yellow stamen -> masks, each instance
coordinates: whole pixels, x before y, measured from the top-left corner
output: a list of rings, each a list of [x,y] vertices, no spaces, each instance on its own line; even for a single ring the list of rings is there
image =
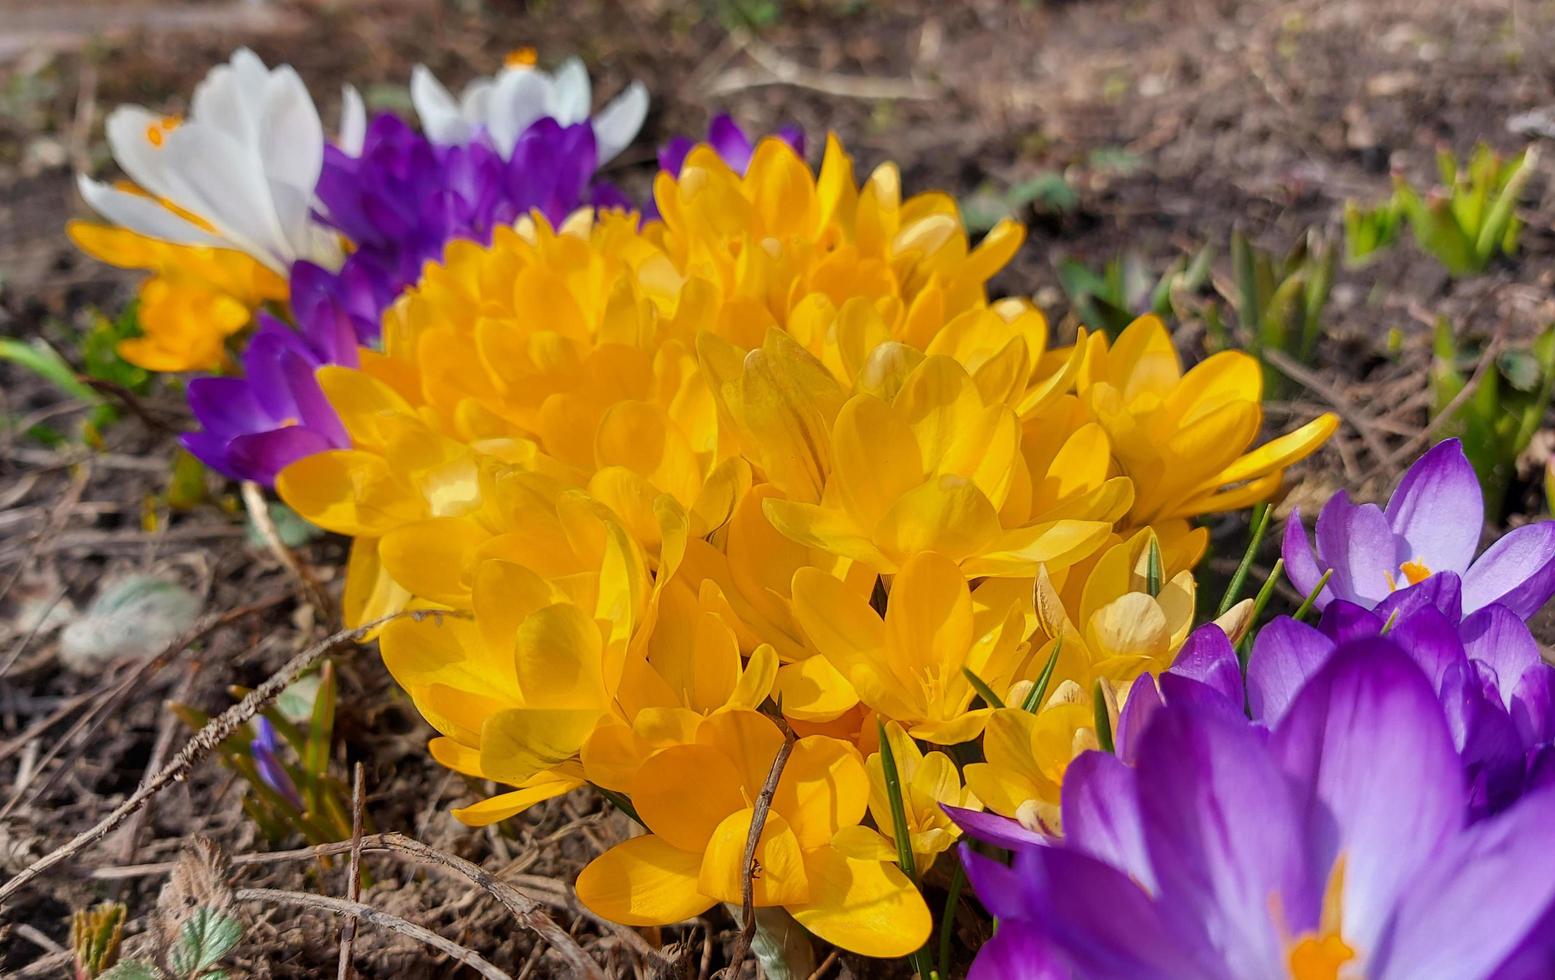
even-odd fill
[[[181,116],[169,115],[147,126],[146,133],[147,140],[155,147],[163,146],[166,134],[177,128],[181,123]]]
[[[1345,858],[1341,854],[1334,866],[1325,889],[1319,927],[1315,932],[1307,934],[1288,945],[1287,963],[1291,980],[1339,980],[1343,966],[1356,959],[1357,951],[1342,939],[1342,903],[1345,874]]]
[[[524,46],[509,51],[504,58],[504,66],[509,68],[520,67],[533,67],[537,62],[537,52],[535,48],[528,46]]]
[[[1431,575],[1431,570],[1424,564],[1416,560],[1403,562],[1400,568],[1408,582],[1412,585],[1423,581]]]

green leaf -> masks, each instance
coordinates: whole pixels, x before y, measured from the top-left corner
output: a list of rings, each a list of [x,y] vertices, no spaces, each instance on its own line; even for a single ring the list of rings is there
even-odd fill
[[[1093,708],[1097,739],[1100,747],[1104,752],[1115,753],[1115,748],[1109,710],[1102,688],[1102,681],[1098,680],[1093,687]]]
[[[1049,686],[1064,643],[1064,638],[1061,634],[1056,640],[1052,651],[1047,662],[1023,702],[1022,709],[1030,713],[1037,712],[1046,698]]]
[[[309,809],[316,814],[324,812],[324,783],[328,772],[336,699],[335,672],[331,661],[325,660],[320,671],[320,682],[309,725],[307,744],[302,756],[302,768],[309,777]]]
[[[1217,615],[1224,615],[1238,601],[1244,583],[1268,526],[1271,511],[1267,503],[1257,505],[1253,513],[1249,544],[1239,565],[1232,576],[1218,609]]]
[[[202,906],[195,909],[189,920],[185,922],[168,954],[168,963],[173,970],[184,976],[197,975],[214,966],[234,948],[242,938],[242,925],[234,916],[210,907]]]
[[[165,974],[152,963],[142,960],[125,960],[117,964],[112,968],[99,975],[99,980],[165,980]]]
[[[984,702],[989,706],[995,708],[1002,708],[1006,706],[1002,699],[979,677],[969,667],[963,666],[961,669],[964,676]]]
[[[91,386],[81,381],[73,369],[53,350],[40,342],[26,343],[17,338],[0,338],[0,359],[8,360],[38,375],[53,384],[67,394],[89,405],[101,405],[104,400]]]

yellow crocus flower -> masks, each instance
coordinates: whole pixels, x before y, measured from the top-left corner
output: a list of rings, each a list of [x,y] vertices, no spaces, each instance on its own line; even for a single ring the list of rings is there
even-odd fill
[[[1278,489],[1285,468],[1316,451],[1338,427],[1338,417],[1328,412],[1291,432],[1251,450],[1262,424],[1262,375],[1255,359],[1240,351],[1220,351],[1185,373],[1169,335],[1159,318],[1147,315],[1133,322],[1111,345],[1101,332],[1088,337],[1086,359],[1078,381],[1078,393],[1087,413],[1108,432],[1119,468],[1135,482],[1135,500],[1126,522],[1135,527],[1241,508],[1267,499]]]
[[[935,751],[925,754],[895,721],[886,724],[886,732],[892,751],[902,792],[904,811],[916,867],[920,875],[927,872],[939,854],[951,847],[962,832],[943,810],[942,805],[971,809],[983,809],[977,797],[964,787],[954,761],[944,753]],[[885,837],[895,842],[895,827],[886,786],[882,755],[877,751],[865,759],[870,781],[869,812]]]
[[[985,762],[967,765],[964,775],[967,789],[991,811],[1018,820],[1030,830],[1052,833],[1060,830],[1059,805],[1063,775],[1071,760],[1085,750],[1098,748],[1090,698],[1073,680],[1060,683],[1047,703],[1034,712],[1018,707],[997,708],[987,720],[982,743]]]
[[[289,293],[286,280],[244,253],[235,250],[165,242],[122,228],[75,221],[67,223],[67,235],[82,251],[113,266],[150,271],[153,275],[142,283],[138,293],[137,316],[142,335],[120,341],[119,354],[132,364],[157,372],[216,371],[229,362],[225,341],[250,323],[254,310],[267,302],[285,303]]]
[[[836,716],[859,700],[886,718],[899,722],[913,737],[948,746],[976,737],[991,709],[969,710],[976,692],[964,672],[968,670],[996,691],[1009,689],[1025,657],[1025,614],[1017,600],[1001,608],[976,610],[965,578],[952,559],[927,551],[909,559],[894,579],[884,617],[838,580],[814,568],[799,569],[793,581],[794,611],[807,636],[823,658],[853,690],[836,685],[819,689],[818,700]],[[816,705],[792,703],[786,693],[783,708],[820,721]]]
[[[1030,474],[1021,451],[1022,428],[1015,413],[1006,403],[988,402],[964,367],[946,356],[928,356],[896,378],[886,377],[882,391],[855,395],[841,407],[831,428],[829,471],[818,503],[770,499],[764,509],[775,527],[798,542],[865,563],[881,573],[893,573],[914,555],[932,550],[955,561],[966,576],[1031,576],[1040,563],[1059,569],[1092,553],[1107,537],[1125,491],[1085,498],[1079,507],[1033,497]],[[1055,503],[1045,512],[1031,506]]]
[[[740,904],[747,875],[744,856],[757,801],[785,738],[773,720],[753,711],[732,710],[712,714],[698,723],[692,740],[663,747],[645,761],[631,781],[630,800],[650,833],[619,843],[582,870],[575,884],[577,897],[596,914],[630,925],[666,925],[699,915],[718,902]],[[835,946],[870,956],[899,958],[921,947],[931,931],[930,912],[910,879],[889,859],[883,839],[858,826],[865,812],[869,793],[865,764],[851,744],[824,736],[810,736],[796,741],[783,769],[755,850],[760,873],[750,878],[755,907],[783,906],[806,929]]]

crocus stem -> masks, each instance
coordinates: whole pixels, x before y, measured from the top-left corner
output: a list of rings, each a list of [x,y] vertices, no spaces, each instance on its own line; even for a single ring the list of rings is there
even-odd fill
[[[1239,565],[1232,577],[1218,609],[1217,615],[1224,615],[1240,597],[1241,591],[1269,523],[1270,507],[1266,504],[1260,504],[1254,511],[1251,524],[1251,536],[1249,544]]]

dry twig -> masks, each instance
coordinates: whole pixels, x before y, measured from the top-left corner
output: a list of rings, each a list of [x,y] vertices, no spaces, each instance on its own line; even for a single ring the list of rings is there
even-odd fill
[[[352,834],[347,887],[350,900],[356,902],[360,897],[362,840],[365,804],[365,771],[361,762],[356,762],[354,769],[352,799]],[[353,916],[342,923],[342,938],[337,969],[337,980],[348,980],[352,972],[351,961],[357,921]]]
[[[339,632],[297,654],[278,671],[237,703],[203,726],[170,763],[141,785],[135,792],[99,823],[33,863],[0,887],[0,912],[4,911],[8,900],[42,873],[105,837],[141,808],[153,796],[174,782],[186,778],[195,765],[278,696],[304,672],[337,647],[359,641],[386,622],[412,613],[402,612],[387,616],[353,630]]]
[[[236,889],[235,896],[238,901],[275,904],[320,910],[360,919],[391,930],[439,951],[492,980],[513,980],[510,976],[471,950],[416,924],[389,913],[358,902],[318,895],[264,888]]]
[[[778,784],[796,740],[796,733],[779,718],[784,734],[784,741],[774,759],[766,781],[755,803],[743,857],[744,872],[742,886],[742,926],[727,967],[723,975],[730,980],[737,977],[741,964],[750,950],[756,929],[753,889],[753,882],[758,871],[756,853]]]

